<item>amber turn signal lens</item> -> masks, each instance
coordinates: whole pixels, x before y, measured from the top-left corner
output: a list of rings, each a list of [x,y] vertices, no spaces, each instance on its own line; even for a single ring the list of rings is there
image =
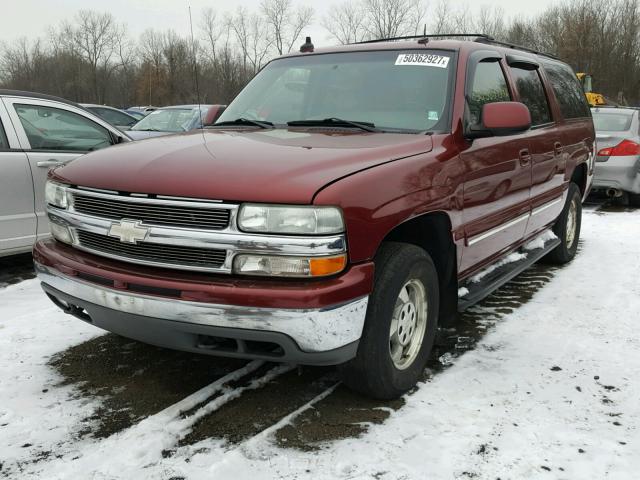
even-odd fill
[[[311,276],[327,276],[341,272],[345,268],[347,261],[346,253],[338,256],[318,258],[312,258],[309,262]]]

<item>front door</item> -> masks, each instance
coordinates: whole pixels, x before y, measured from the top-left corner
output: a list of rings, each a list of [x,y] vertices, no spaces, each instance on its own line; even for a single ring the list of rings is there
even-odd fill
[[[465,228],[465,246],[459,271],[463,277],[489,263],[523,239],[530,211],[531,157],[529,151],[529,143],[526,133],[499,137],[477,138],[469,142],[467,147],[460,155],[466,173],[464,182],[463,213]],[[482,59],[471,69],[472,75],[468,77],[467,94],[467,122],[471,125],[480,123],[482,106],[487,103],[512,100],[513,96],[504,73],[503,61],[498,58]]]
[[[34,243],[36,234],[36,221],[32,178],[28,158],[21,148],[6,111],[3,102],[0,98],[0,256],[16,253],[27,250]]]
[[[71,105],[39,99],[19,98],[6,98],[5,102],[8,112],[16,126],[16,132],[27,153],[34,184],[35,209],[37,218],[37,234],[38,238],[48,235],[49,229],[45,209],[44,189],[49,169],[66,163],[88,152],[107,147],[114,143],[114,138],[108,129],[84,115],[81,110]]]

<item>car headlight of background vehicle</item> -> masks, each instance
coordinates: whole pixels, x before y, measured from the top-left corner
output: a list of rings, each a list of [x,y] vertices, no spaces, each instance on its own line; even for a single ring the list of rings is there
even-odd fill
[[[243,204],[238,215],[238,225],[239,229],[246,232],[301,235],[318,235],[335,234],[344,232],[344,222],[340,208],[325,206],[293,206],[250,204]]]
[[[67,196],[67,191],[66,187],[60,184],[51,181],[47,181],[45,187],[45,197],[46,203],[55,207],[66,209],[68,207]]]

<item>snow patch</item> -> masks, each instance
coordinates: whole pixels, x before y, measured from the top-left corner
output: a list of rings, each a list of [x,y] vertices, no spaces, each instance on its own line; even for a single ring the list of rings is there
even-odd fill
[[[473,283],[478,283],[485,277],[497,269],[507,264],[514,263],[527,258],[527,254],[525,253],[515,252],[510,254],[504,258],[496,262],[469,279]]]
[[[528,243],[523,247],[524,250],[529,251],[543,248],[547,242],[558,238],[553,232],[552,230],[546,230],[540,235]]]
[[[462,287],[458,289],[458,297],[461,298],[462,298],[469,294],[469,290],[465,287]]]

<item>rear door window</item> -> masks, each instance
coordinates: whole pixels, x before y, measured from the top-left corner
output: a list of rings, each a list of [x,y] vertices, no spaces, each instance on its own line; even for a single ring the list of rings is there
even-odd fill
[[[545,63],[544,69],[550,82],[562,114],[565,119],[590,117],[590,109],[584,93],[578,80],[571,68],[566,65],[558,63]]]
[[[532,124],[534,126],[545,124],[551,122],[551,116],[548,102],[540,76],[537,69],[525,69],[512,66],[511,71],[521,102],[527,106],[531,114]]]
[[[469,120],[472,125],[480,123],[480,117],[483,105],[489,103],[505,101],[511,101],[511,96],[507,84],[506,78],[499,62],[493,61],[488,62],[479,62],[476,68],[468,98]]]
[[[136,123],[136,120],[123,113],[114,110],[103,108],[95,108],[94,112],[98,114],[100,117],[113,125],[122,126],[130,126]]]
[[[73,112],[58,108],[27,104],[13,104],[24,129],[32,150],[84,152],[100,149],[111,145],[112,141],[108,130],[89,119]]]

